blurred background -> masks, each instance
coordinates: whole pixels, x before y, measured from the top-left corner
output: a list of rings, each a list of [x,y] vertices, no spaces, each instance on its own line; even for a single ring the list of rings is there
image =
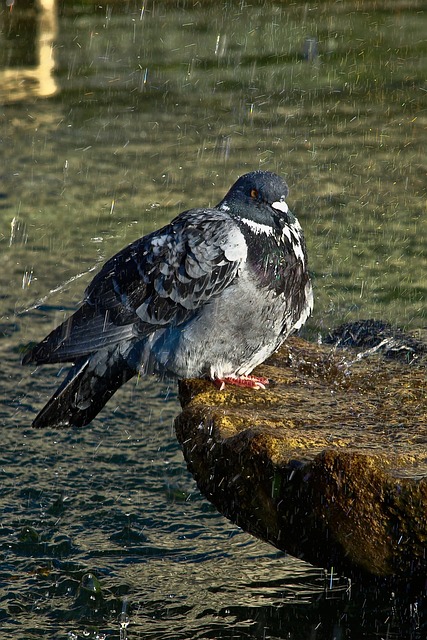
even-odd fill
[[[375,588],[367,602],[363,589],[287,556],[245,534],[222,518],[198,493],[174,437],[173,420],[179,410],[175,386],[150,380],[131,382],[114,397],[94,423],[82,431],[34,432],[30,422],[58,384],[59,367],[21,369],[20,352],[29,341],[39,340],[76,307],[96,268],[124,245],[162,225],[187,207],[215,205],[241,173],[260,168],[281,173],[291,186],[288,203],[304,228],[315,293],[315,311],[304,331],[307,338],[320,339],[343,321],[377,318],[414,333],[426,327],[427,99],[427,8],[422,0],[290,2],[130,1],[2,0],[0,4],[0,350],[1,361],[0,542],[0,624],[9,638],[108,638],[386,638],[424,637],[417,601],[397,607],[386,589]]]

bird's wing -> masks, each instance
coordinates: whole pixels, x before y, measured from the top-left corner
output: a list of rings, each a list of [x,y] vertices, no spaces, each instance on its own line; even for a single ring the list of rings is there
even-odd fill
[[[93,280],[85,292],[85,299],[80,309],[25,356],[24,363],[35,362],[39,363],[68,361],[120,341],[143,336],[165,326],[182,324],[210,299],[218,295],[233,282],[246,258],[247,248],[243,235],[237,226],[226,213],[216,210],[195,209],[183,213],[165,227],[136,241],[111,258]]]

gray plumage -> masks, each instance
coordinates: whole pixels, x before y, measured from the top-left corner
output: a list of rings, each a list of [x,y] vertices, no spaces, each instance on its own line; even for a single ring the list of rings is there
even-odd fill
[[[107,261],[86,290],[82,305],[73,315],[24,356],[23,364],[74,363],[65,380],[34,421],[35,426],[81,426],[90,422],[119,387],[137,373],[181,378],[204,377],[216,381],[237,383],[278,348],[290,333],[300,328],[311,312],[313,301],[304,240],[298,221],[289,211],[285,201],[288,191],[286,183],[274,173],[258,171],[241,176],[217,207],[209,209],[192,209],[181,214],[166,226],[134,242]]]

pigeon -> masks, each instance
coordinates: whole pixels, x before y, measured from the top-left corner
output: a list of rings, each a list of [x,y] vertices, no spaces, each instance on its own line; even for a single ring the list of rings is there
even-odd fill
[[[286,204],[288,189],[286,182],[272,171],[254,171],[241,176],[217,206],[210,208],[194,208],[180,214],[164,227],[133,242],[108,260],[87,287],[80,307],[41,342],[27,351],[21,364],[73,363],[67,376],[33,422],[34,427],[81,427],[91,422],[117,390],[132,377],[155,374],[166,379],[207,378],[221,391],[228,383],[255,389],[265,388],[269,380],[251,375],[252,370],[280,347],[289,334],[301,328],[311,313],[313,305],[312,287],[307,267],[307,254],[301,226]]]

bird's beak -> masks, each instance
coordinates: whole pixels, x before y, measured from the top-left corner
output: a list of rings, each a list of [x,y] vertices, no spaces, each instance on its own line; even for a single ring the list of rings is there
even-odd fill
[[[288,206],[284,200],[282,201],[283,200],[279,201],[273,202],[271,206],[275,209],[283,213],[288,213]]]

